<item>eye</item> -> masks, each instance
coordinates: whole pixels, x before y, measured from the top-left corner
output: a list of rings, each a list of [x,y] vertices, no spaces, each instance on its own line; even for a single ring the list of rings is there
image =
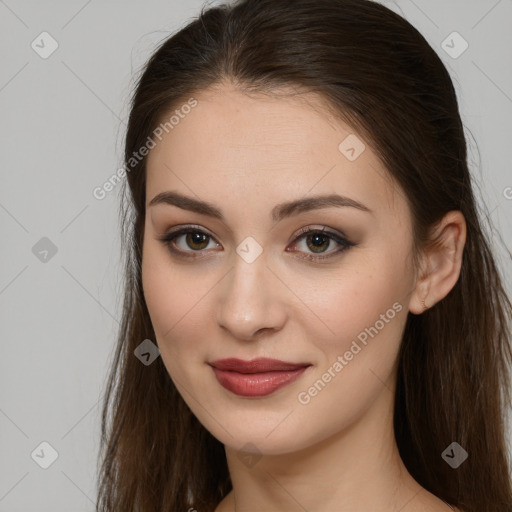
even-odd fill
[[[203,249],[207,248],[213,237],[198,227],[192,226],[187,226],[171,232],[158,239],[168,247],[171,253],[181,256],[192,258],[199,257],[199,255],[185,253],[198,253],[203,252]],[[184,237],[180,248],[179,242],[182,237]],[[187,250],[187,247],[192,250]]]
[[[321,229],[317,229],[309,227],[304,227],[299,232],[299,236],[293,241],[292,247],[304,242],[305,248],[313,252],[304,254],[303,258],[313,261],[322,260],[330,258],[343,252],[356,244],[351,242],[345,236],[333,232],[327,231],[325,227]],[[340,247],[336,250],[326,253],[326,249],[336,244]],[[291,251],[287,248],[288,253],[296,251]]]
[[[298,235],[291,245],[294,249],[286,249],[287,252],[304,252],[295,250],[295,246],[303,242],[306,250],[310,250],[311,252],[300,257],[313,261],[327,259],[346,250],[355,244],[347,240],[343,235],[328,231],[324,228],[320,229],[316,229],[309,227],[305,227],[300,230]],[[170,252],[180,257],[191,258],[203,257],[199,255],[214,241],[213,236],[207,233],[198,227],[192,226],[186,226],[171,232],[158,239],[167,246]],[[340,247],[336,250],[325,253],[329,247],[336,244]],[[219,246],[218,242],[213,244]]]

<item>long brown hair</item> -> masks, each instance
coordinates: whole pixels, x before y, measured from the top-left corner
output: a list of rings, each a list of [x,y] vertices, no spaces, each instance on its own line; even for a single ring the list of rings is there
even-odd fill
[[[411,24],[384,6],[368,0],[245,0],[202,9],[199,17],[162,43],[146,64],[133,94],[125,145],[126,187],[120,210],[125,274],[123,316],[103,404],[101,452],[97,510],[103,512],[178,512],[194,507],[201,512],[211,512],[232,487],[223,445],[202,426],[179,395],[160,358],[146,367],[134,355],[134,350],[144,339],[156,340],[142,291],[141,266],[145,211],[146,159],[138,153],[168,113],[202,90],[228,80],[242,91],[272,94],[284,86],[316,93],[372,147],[403,190],[413,215],[415,248],[419,251],[426,246],[430,229],[450,210],[460,210],[466,219],[467,234],[459,280],[447,296],[422,315],[408,315],[399,356],[394,418],[395,436],[402,459],[413,477],[431,493],[467,512],[512,512],[512,492],[505,434],[506,409],[510,403],[511,331],[512,306],[506,294],[474,196],[468,164],[465,135],[451,78],[437,54]],[[454,470],[440,455],[454,441],[467,451],[468,459]]]

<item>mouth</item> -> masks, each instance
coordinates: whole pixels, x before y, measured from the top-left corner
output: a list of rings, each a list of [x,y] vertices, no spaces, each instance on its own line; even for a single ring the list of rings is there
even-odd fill
[[[219,383],[226,389],[239,396],[254,397],[266,396],[291,383],[301,376],[312,363],[292,363],[274,359],[262,358],[246,361],[233,358],[209,362]]]

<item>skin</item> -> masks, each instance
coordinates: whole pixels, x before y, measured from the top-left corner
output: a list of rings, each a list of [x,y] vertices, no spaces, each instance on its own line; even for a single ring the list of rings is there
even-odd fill
[[[321,99],[309,93],[292,97],[247,96],[227,82],[194,95],[199,104],[150,151],[147,164],[146,214],[142,271],[144,293],[163,361],[176,387],[200,422],[224,445],[234,489],[218,505],[216,512],[304,511],[313,512],[446,512],[453,509],[421,487],[408,473],[399,456],[393,433],[393,408],[397,355],[408,312],[419,314],[446,296],[458,280],[466,231],[463,214],[450,211],[435,230],[441,244],[422,253],[420,269],[412,265],[412,218],[403,194],[369,146],[352,162],[337,147],[354,130],[329,114]],[[312,364],[298,380],[263,398],[240,397],[221,387],[207,362],[226,357],[249,359],[264,357]],[[374,325],[397,301],[403,308],[306,404],[299,403],[298,394],[309,389],[366,328]],[[275,223],[269,214],[277,203],[334,192],[365,204],[372,213],[349,207],[329,207],[301,213]],[[224,213],[224,221],[167,204],[148,205],[154,196],[169,189],[213,204]],[[172,228],[193,223],[212,236],[199,249],[183,235],[174,240],[176,248],[200,258],[174,256],[160,239]],[[334,240],[321,239],[319,254],[307,235],[295,242],[300,228],[309,227],[342,233],[355,245],[334,255],[340,247]],[[250,235],[264,251],[250,264],[237,254],[235,249]],[[333,257],[312,263],[306,257],[331,253]]]

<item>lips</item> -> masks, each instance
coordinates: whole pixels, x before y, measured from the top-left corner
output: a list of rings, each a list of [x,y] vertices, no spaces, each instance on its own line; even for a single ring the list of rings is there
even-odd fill
[[[233,358],[218,360],[208,363],[213,369],[215,375],[218,381],[223,387],[240,396],[255,397],[268,395],[294,381],[312,364],[308,363],[292,363],[274,359],[264,358],[253,359],[249,361]]]

